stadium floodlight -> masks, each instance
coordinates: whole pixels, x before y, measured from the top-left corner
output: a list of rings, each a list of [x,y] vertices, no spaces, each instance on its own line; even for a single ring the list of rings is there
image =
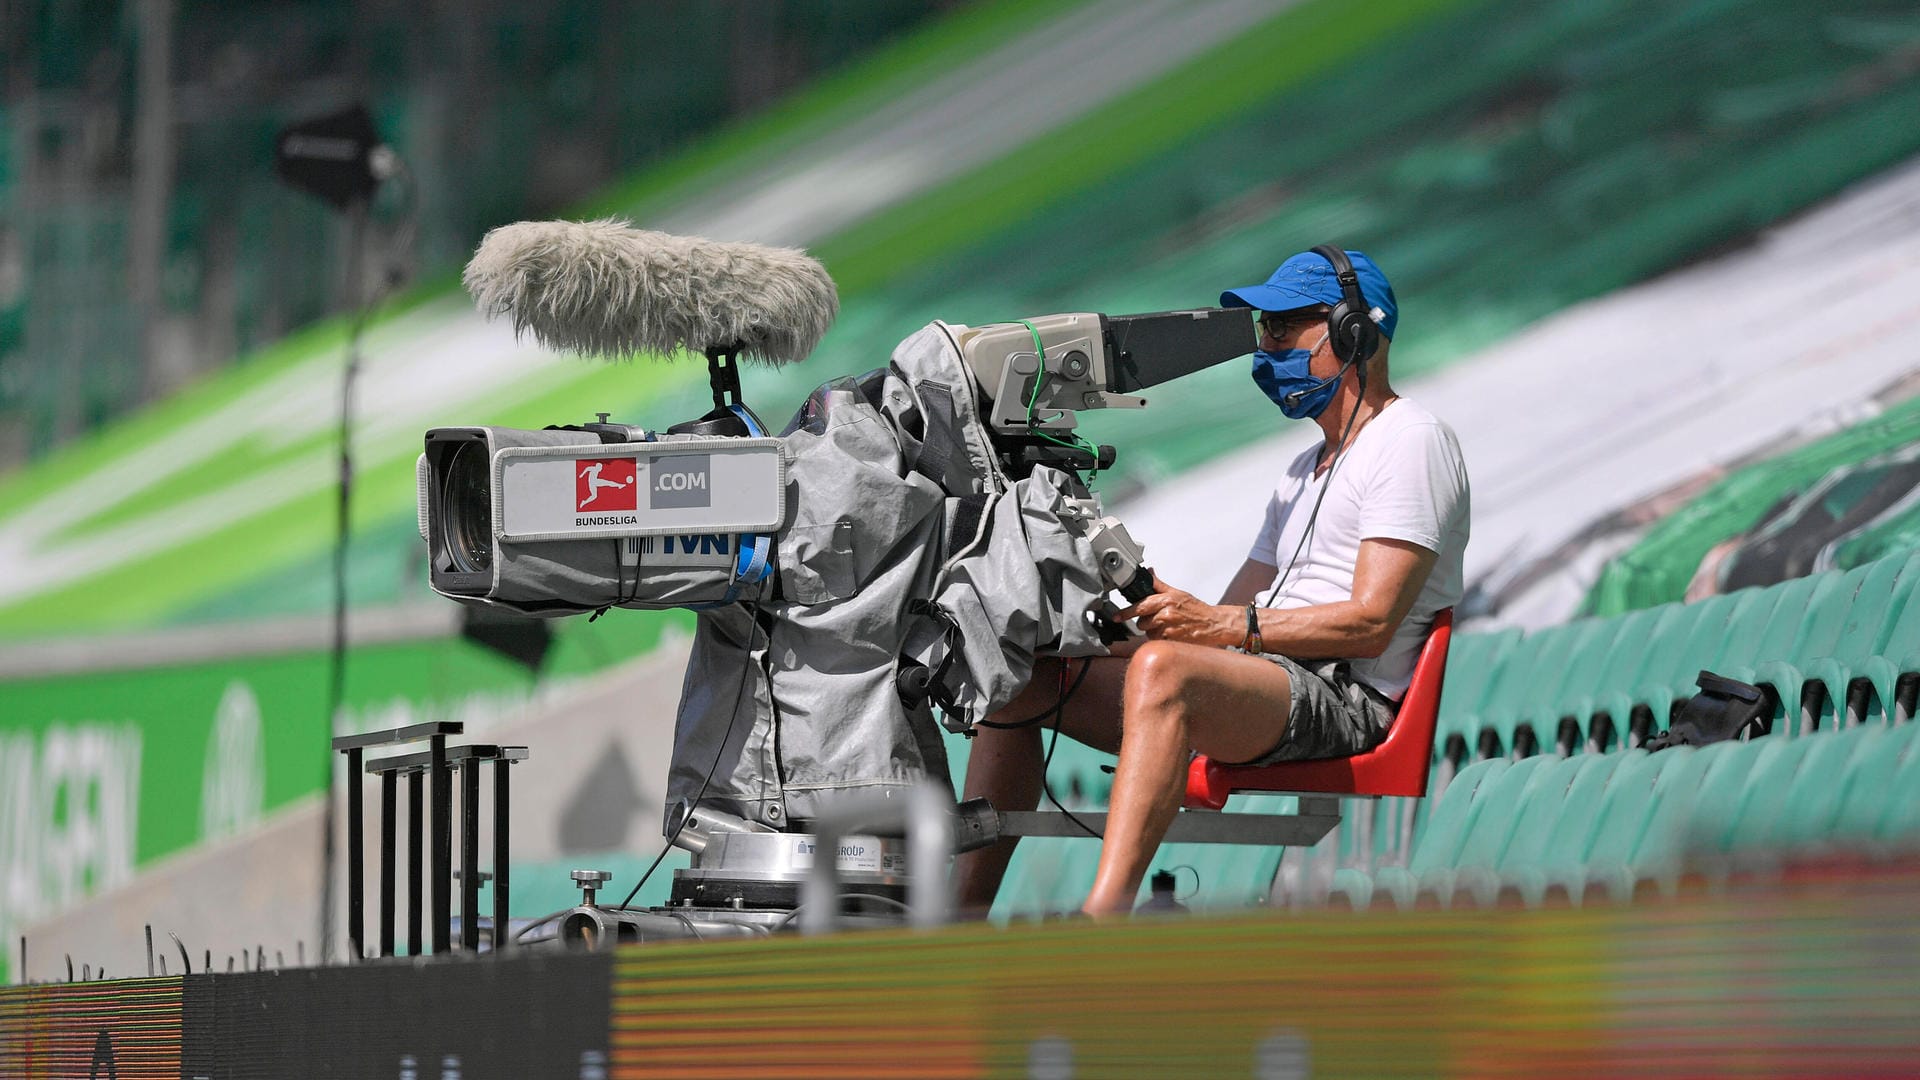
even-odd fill
[[[382,183],[399,171],[399,159],[381,138],[366,107],[355,104],[340,111],[291,125],[277,136],[275,155],[276,173],[288,184],[322,199],[339,211],[369,202]]]

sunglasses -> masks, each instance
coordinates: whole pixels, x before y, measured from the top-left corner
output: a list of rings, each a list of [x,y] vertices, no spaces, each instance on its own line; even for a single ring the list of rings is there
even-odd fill
[[[1287,314],[1263,313],[1255,320],[1258,329],[1275,340],[1284,340],[1288,334],[1299,328],[1306,328],[1325,319],[1324,313]]]

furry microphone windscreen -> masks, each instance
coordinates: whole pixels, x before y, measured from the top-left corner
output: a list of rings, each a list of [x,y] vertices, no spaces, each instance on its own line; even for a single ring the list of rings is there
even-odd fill
[[[464,284],[485,316],[509,316],[515,329],[552,349],[619,359],[643,352],[669,357],[683,348],[700,354],[710,347],[738,345],[743,356],[776,364],[801,360],[816,346],[838,312],[836,285],[821,264],[798,249],[713,241],[633,228],[623,221],[521,222],[490,230],[464,271]]]

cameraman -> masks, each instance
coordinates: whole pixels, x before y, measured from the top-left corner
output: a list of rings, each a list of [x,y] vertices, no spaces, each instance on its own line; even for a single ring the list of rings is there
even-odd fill
[[[1145,635],[1105,656],[1084,660],[1043,659],[1026,689],[992,720],[1013,726],[981,729],[972,746],[964,793],[1005,810],[1034,809],[1042,792],[1041,726],[1017,722],[1033,717],[1094,748],[1119,755],[1099,869],[1082,910],[1097,917],[1129,912],[1150,860],[1183,800],[1188,761],[1195,751],[1232,764],[1357,755],[1384,740],[1436,612],[1460,600],[1469,527],[1469,485],[1457,438],[1446,424],[1390,387],[1387,352],[1397,324],[1397,303],[1386,278],[1365,254],[1321,248],[1286,259],[1265,284],[1223,292],[1220,303],[1258,311],[1253,381],[1289,418],[1313,420],[1325,438],[1289,464],[1267,506],[1264,526],[1217,606],[1159,581],[1155,593],[1122,613]],[[1000,887],[1016,838],[958,858],[955,871],[961,907],[983,914]]]

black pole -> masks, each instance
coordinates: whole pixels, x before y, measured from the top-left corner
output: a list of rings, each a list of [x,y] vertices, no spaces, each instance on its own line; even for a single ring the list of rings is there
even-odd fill
[[[348,790],[348,924],[350,960],[357,961],[364,958],[364,859],[363,750],[357,746],[346,751],[349,777]]]
[[[390,769],[381,774],[380,918],[379,956],[391,956],[395,955],[395,918],[397,882],[395,878],[398,774]]]
[[[408,773],[409,884],[407,912],[409,955],[419,956],[424,952],[423,918],[426,902],[423,881],[426,858],[423,842],[425,836],[424,819],[424,772],[415,768]]]
[[[461,764],[461,921],[461,947],[469,952],[477,951],[479,943],[479,871],[478,867],[479,849],[478,823],[479,819],[479,759],[470,755]]]
[[[452,854],[451,849],[451,778],[446,759],[445,737],[437,735],[430,739],[430,782],[432,789],[432,925],[431,929],[432,951],[436,954],[447,952],[450,948]]]
[[[510,943],[509,925],[509,762],[503,757],[493,762],[494,786],[493,827],[493,914],[492,947],[496,954],[506,949]]]
[[[339,419],[338,474],[335,542],[332,561],[334,607],[325,721],[330,738],[338,733],[335,727],[344,698],[347,639],[347,548],[351,530],[350,503],[353,470],[351,444],[354,387],[360,364],[361,337],[372,308],[363,290],[360,274],[368,208],[363,201],[350,209],[347,260],[347,292],[356,313],[350,325],[342,376]],[[323,809],[323,890],[321,912],[321,954],[323,963],[331,956],[334,930],[332,920],[336,850],[334,837],[335,821],[332,797],[332,761],[329,753],[325,790],[330,794]],[[355,959],[360,957],[357,940]]]

